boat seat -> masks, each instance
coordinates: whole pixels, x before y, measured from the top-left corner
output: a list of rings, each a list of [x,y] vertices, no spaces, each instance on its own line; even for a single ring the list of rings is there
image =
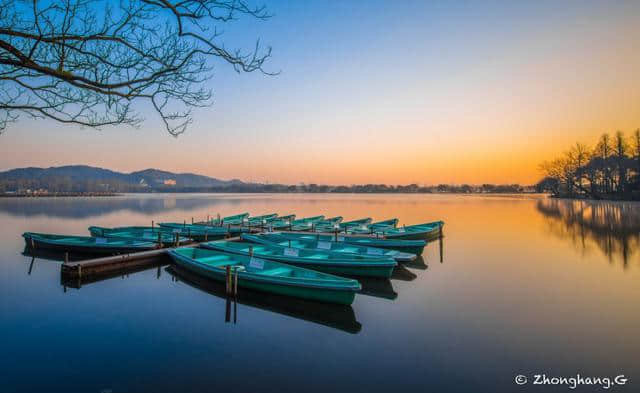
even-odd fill
[[[275,276],[276,275],[285,275],[289,274],[292,270],[292,269],[284,267],[280,267],[272,269],[263,271],[262,274]]]

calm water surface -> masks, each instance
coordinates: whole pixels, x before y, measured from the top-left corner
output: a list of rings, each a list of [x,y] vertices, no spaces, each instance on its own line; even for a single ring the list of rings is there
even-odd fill
[[[582,376],[612,377],[624,373],[630,380],[626,386],[615,386],[608,391],[640,391],[640,204],[632,203],[570,202],[530,196],[366,195],[129,195],[115,198],[59,199],[0,199],[0,371],[0,392],[205,392],[209,391],[352,392],[448,392],[573,391],[567,387],[515,385],[515,375]],[[422,259],[398,270],[391,280],[368,280],[351,307],[335,307],[241,291],[239,303],[227,303],[219,286],[164,266],[82,285],[80,289],[60,283],[60,262],[23,255],[22,231],[85,234],[88,226],[150,225],[151,221],[181,221],[242,212],[342,215],[347,219],[371,216],[375,219],[395,217],[408,224],[444,219],[444,239],[429,244]],[[574,391],[607,391],[591,386],[581,386]]]

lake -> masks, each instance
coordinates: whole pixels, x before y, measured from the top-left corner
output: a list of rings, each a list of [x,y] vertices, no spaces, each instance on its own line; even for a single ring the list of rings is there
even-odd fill
[[[611,387],[611,391],[640,391],[640,203],[569,201],[552,199],[539,195],[481,195],[159,194],[93,198],[68,198],[0,199],[0,339],[2,349],[0,381],[1,392],[328,392],[460,392],[573,391],[566,385],[533,386],[536,373],[552,377],[611,377],[625,375],[629,382]],[[370,216],[378,220],[397,216],[403,225],[444,219],[444,238],[427,244],[423,258],[398,268],[391,280],[367,279],[351,307],[325,305],[240,290],[238,303],[226,301],[223,287],[164,265],[79,286],[61,282],[59,262],[24,255],[23,231],[86,234],[88,226],[148,225],[163,221],[201,220],[217,214],[227,215],[246,211],[254,214],[341,215],[348,219]],[[575,391],[602,391],[601,386],[581,385]],[[522,374],[529,382],[519,387],[513,379]]]

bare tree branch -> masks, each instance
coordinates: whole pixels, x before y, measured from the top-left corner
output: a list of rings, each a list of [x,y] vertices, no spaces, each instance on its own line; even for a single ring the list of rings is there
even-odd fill
[[[22,113],[37,118],[49,118],[59,122],[97,128],[108,125],[127,124],[137,127],[143,120],[132,104],[139,101],[147,101],[160,116],[168,132],[175,136],[183,133],[192,121],[192,108],[211,105],[212,91],[204,85],[212,76],[212,67],[216,59],[231,65],[238,72],[261,72],[272,75],[263,69],[264,62],[271,56],[271,48],[262,49],[258,41],[255,48],[248,52],[227,49],[219,40],[217,25],[235,20],[238,15],[247,15],[262,21],[270,17],[264,6],[252,8],[242,0],[121,0],[117,2],[102,0],[26,1],[0,0],[0,133]]]

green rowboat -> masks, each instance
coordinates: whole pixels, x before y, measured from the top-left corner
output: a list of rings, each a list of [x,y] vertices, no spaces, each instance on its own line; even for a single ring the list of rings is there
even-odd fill
[[[322,214],[318,216],[309,217],[295,220],[291,221],[290,230],[295,231],[310,231],[314,229],[316,224],[321,221],[325,218]]]
[[[225,238],[231,233],[228,227],[222,226],[211,226],[195,224],[167,223],[159,223],[158,225],[163,229],[180,236],[187,237],[199,242]]]
[[[93,254],[113,254],[130,253],[151,250],[156,248],[156,244],[152,242],[141,241],[133,239],[81,236],[65,235],[47,234],[27,232],[22,235],[24,237],[27,247],[38,249]]]
[[[273,230],[274,229],[288,229],[292,221],[294,221],[296,216],[295,214],[291,214],[289,215],[276,217],[275,219],[269,222],[268,227]]]
[[[269,214],[258,216],[250,217],[243,223],[244,225],[253,226],[259,226],[257,227],[267,226],[269,222],[270,222],[274,220],[279,216],[275,213],[271,213],[273,214]]]
[[[92,237],[124,238],[152,242],[159,244],[161,243],[166,246],[170,246],[176,243],[175,235],[169,230],[158,227],[132,226],[126,227],[119,227],[111,228],[95,226],[88,227],[88,229]],[[178,237],[178,244],[185,244],[191,241],[188,237]]]
[[[365,224],[358,226],[351,227],[347,228],[347,233],[358,234],[367,234],[380,233],[386,230],[390,230],[395,228],[398,222],[397,218],[381,221],[369,224]]]
[[[246,256],[199,248],[185,247],[168,251],[170,255],[177,265],[196,273],[218,281],[226,281],[226,267],[230,266],[232,270],[238,277],[238,286],[271,293],[331,303],[349,305],[353,302],[356,292],[362,288],[357,281],[263,259],[253,256]]]
[[[395,250],[418,255],[422,255],[426,242],[425,240],[412,240],[390,239],[375,237],[356,236],[340,234],[317,234],[295,233],[282,232],[280,234],[288,238],[295,239],[329,241],[345,242],[346,243],[369,247],[374,247]]]
[[[325,241],[297,239],[293,240],[281,234],[275,233],[265,233],[259,235],[243,234],[242,239],[250,242],[269,245],[274,244],[285,247],[290,247],[302,249],[320,250],[338,253],[355,254],[367,257],[379,258],[382,256],[391,258],[399,262],[410,262],[416,258],[416,254],[405,253],[401,251],[355,245],[343,242]]]
[[[351,227],[357,227],[370,224],[372,220],[371,218],[361,218],[363,219],[351,220],[353,221],[342,222],[339,224],[341,229],[343,230],[347,229]]]
[[[387,257],[373,258],[352,254],[340,254],[327,251],[292,248],[276,245],[264,245],[245,242],[233,242],[220,240],[201,244],[201,247],[244,255],[249,255],[321,271],[328,273],[355,276],[390,277],[397,263],[392,259]]]
[[[224,217],[222,218],[221,223],[223,225],[241,225],[245,219],[249,217],[249,213],[245,213]]]
[[[385,238],[390,239],[395,239],[418,240],[416,239],[430,240],[434,239],[441,235],[441,229],[444,224],[444,221],[435,221],[435,222],[401,227],[388,230],[382,232]]]

